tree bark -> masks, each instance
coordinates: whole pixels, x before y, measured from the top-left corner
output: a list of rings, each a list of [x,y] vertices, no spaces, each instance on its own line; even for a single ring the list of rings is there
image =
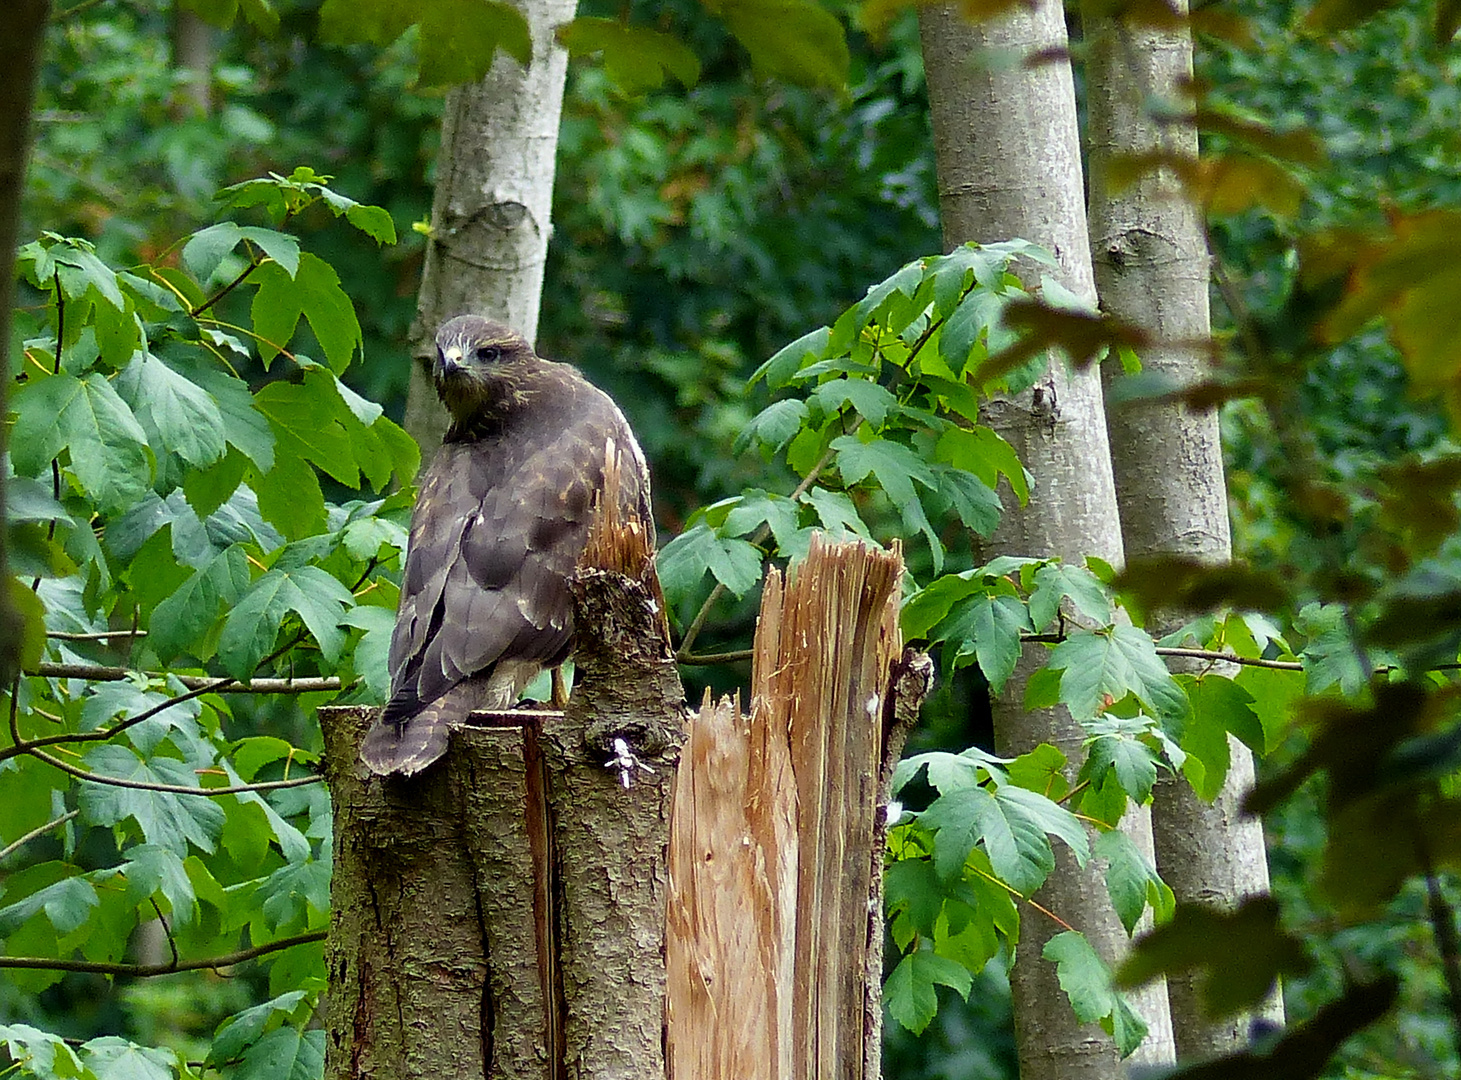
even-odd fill
[[[1052,250],[1059,262],[1062,285],[1094,303],[1095,295],[1087,235],[1074,93],[1061,4],[1045,0],[978,26],[964,21],[956,4],[920,8],[920,26],[933,122],[945,246],[1022,237]],[[1021,509],[1011,495],[991,546],[998,552],[1031,556],[1057,556],[1077,564],[1089,553],[1119,566],[1123,552],[1098,373],[1053,365],[1030,392],[991,401],[984,419],[1011,443],[1036,481],[1029,506]],[[1111,1040],[1093,1026],[1079,1026],[1041,950],[1058,928],[1050,919],[1026,917],[1011,976],[1021,1074],[1024,1080],[1120,1077],[1124,1074]],[[1118,962],[1129,945],[1094,862],[1081,871],[1063,850],[1038,900],[1082,931],[1109,965]],[[1062,709],[1027,712],[1022,707],[1024,684],[1044,657],[1031,645],[993,707],[997,751],[1013,755],[1049,741],[1065,753],[1074,772],[1083,757],[1084,730]],[[1156,983],[1132,1002],[1151,1030],[1137,1060],[1154,1064],[1173,1060],[1165,987]],[[1149,817],[1139,807],[1124,824],[1140,848],[1151,852]]]
[[[1180,115],[1180,88],[1193,76],[1190,32],[1134,26],[1116,18],[1087,18],[1091,249],[1102,307],[1117,319],[1145,328],[1157,344],[1140,356],[1144,371],[1164,374],[1176,385],[1191,385],[1207,376],[1204,347],[1210,338],[1207,243],[1199,212],[1169,168],[1155,168],[1130,185],[1114,185],[1110,176],[1120,156],[1162,152],[1195,159],[1198,147],[1195,127],[1155,119],[1149,103],[1163,102]],[[1127,558],[1180,554],[1219,564],[1231,559],[1231,537],[1216,411],[1194,411],[1177,402],[1109,409],[1108,423]],[[1158,868],[1180,901],[1232,907],[1249,895],[1268,892],[1268,876],[1261,823],[1240,813],[1241,798],[1253,784],[1253,758],[1247,747],[1229,736],[1231,767],[1215,803],[1206,805],[1182,778],[1164,778],[1156,788],[1153,818]],[[1247,1016],[1212,1021],[1202,1014],[1193,975],[1171,979],[1169,987],[1177,1050],[1183,1058],[1208,1058],[1237,1049],[1249,1039]],[[1179,626],[1180,616],[1156,615],[1147,627],[1158,636]],[[1282,1001],[1276,994],[1262,1011],[1264,1018],[1282,1023]],[[1106,363],[1107,382],[1122,374],[1115,358]]]
[[[663,1076],[664,928],[669,804],[684,717],[683,698],[652,570],[649,531],[641,526],[632,541],[613,548],[607,567],[597,528],[575,582],[579,685],[566,711],[473,713],[477,726],[455,730],[444,763],[412,778],[375,778],[358,762],[359,744],[378,710],[350,707],[320,710],[335,817],[331,931],[327,951],[330,986],[325,1076],[331,1080],[452,1076],[518,1080],[617,1080]],[[616,737],[639,757],[627,775],[605,766]]]
[[[50,12],[50,0],[12,0],[0,22],[0,345],[6,360],[0,383],[0,417],[8,416],[6,398],[11,376],[11,313],[14,300],[14,263],[26,167],[30,146],[30,123],[44,35]],[[5,530],[0,528],[0,680],[6,687],[19,669],[23,624],[10,593]],[[0,424],[0,456],[6,452],[8,424]],[[4,476],[0,474],[0,522],[5,520]]]
[[[555,158],[568,57],[554,37],[555,28],[573,18],[577,0],[524,0],[522,9],[532,31],[533,57],[527,70],[501,52],[481,83],[454,88],[446,98],[431,229],[411,340],[413,363],[404,425],[428,456],[445,434],[446,424],[424,365],[432,359],[434,334],[441,323],[459,314],[478,314],[504,321],[532,341],[536,334],[550,224]]]

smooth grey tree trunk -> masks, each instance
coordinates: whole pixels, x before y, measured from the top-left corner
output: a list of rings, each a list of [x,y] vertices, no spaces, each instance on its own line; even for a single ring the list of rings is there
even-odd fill
[[[1024,64],[1034,54],[1064,57],[1067,43],[1061,4],[1045,1],[978,26],[964,21],[956,4],[920,8],[921,37],[932,112],[945,245],[1020,237],[1048,247],[1059,261],[1061,284],[1092,302],[1096,298],[1088,246],[1074,91],[1066,59]],[[1099,375],[1053,365],[1030,392],[991,402],[985,419],[1012,444],[1036,480],[1029,507],[1021,508],[1011,495],[992,547],[999,553],[1058,557],[1077,563],[1089,553],[1119,566],[1123,555]],[[1027,908],[1011,977],[1021,1078],[1029,1080],[1124,1077],[1113,1043],[1096,1025],[1079,1025],[1041,949],[1060,927]],[[1081,871],[1061,848],[1056,871],[1037,895],[1040,902],[1083,931],[1109,964],[1118,961],[1130,944],[1103,887],[1102,870],[1094,861]],[[1073,771],[1081,762],[1084,733],[1064,709],[1029,712],[1022,708],[1024,683],[1043,659],[1032,646],[993,707],[997,751],[1012,755],[1049,741],[1066,753]],[[1156,1064],[1173,1059],[1164,985],[1155,984],[1133,1003],[1152,1031],[1137,1060]],[[1150,821],[1141,809],[1125,823],[1137,844],[1151,851]]]
[[[431,361],[435,329],[452,316],[474,313],[504,321],[532,341],[536,333],[550,225],[556,151],[568,54],[556,42],[554,30],[574,17],[577,0],[522,0],[521,9],[532,31],[533,55],[528,69],[499,51],[491,70],[480,83],[454,88],[446,97],[430,236],[411,339],[413,363],[404,425],[428,456],[444,435],[446,422],[423,363]]]
[[[14,263],[23,188],[30,143],[30,123],[44,35],[50,12],[50,0],[11,0],[0,20],[0,342],[6,361],[0,383],[0,416],[7,416],[6,393],[10,377],[11,313],[14,296]],[[0,587],[0,682],[7,684],[19,667],[21,640],[21,619],[6,589]],[[0,529],[0,584],[8,582],[4,529]],[[0,522],[5,518],[4,480],[0,475]],[[6,451],[7,425],[0,424],[0,456]]]
[[[181,121],[196,116],[208,116],[213,108],[211,80],[213,67],[216,60],[216,47],[213,29],[193,12],[179,7],[174,9],[171,30],[173,64],[183,77],[178,85],[173,104],[174,119]]]
[[[1193,126],[1155,121],[1151,104],[1162,103],[1178,116],[1180,84],[1192,76],[1192,46],[1189,32],[1135,27],[1107,17],[1086,19],[1091,250],[1102,307],[1116,318],[1146,329],[1157,344],[1140,356],[1144,371],[1163,374],[1179,385],[1193,384],[1207,375],[1204,346],[1209,341],[1209,257],[1201,217],[1169,168],[1147,172],[1134,184],[1114,185],[1110,175],[1120,156],[1161,151],[1195,159],[1198,139]],[[1216,412],[1168,402],[1109,409],[1108,424],[1127,557],[1180,555],[1220,564],[1232,557],[1227,500]],[[1261,822],[1239,814],[1240,800],[1253,783],[1253,758],[1247,747],[1230,737],[1231,769],[1214,804],[1202,802],[1183,778],[1165,778],[1156,789],[1153,818],[1158,868],[1180,901],[1234,906],[1244,897],[1269,890]],[[1169,981],[1176,1047],[1183,1058],[1207,1058],[1236,1049],[1249,1038],[1247,1017],[1207,1020],[1197,999],[1193,975]],[[1266,1019],[1282,1022],[1282,1003],[1276,994],[1263,1012]],[[1148,625],[1158,635],[1176,628],[1178,615]],[[1119,360],[1110,360],[1105,371],[1108,381],[1120,375]]]

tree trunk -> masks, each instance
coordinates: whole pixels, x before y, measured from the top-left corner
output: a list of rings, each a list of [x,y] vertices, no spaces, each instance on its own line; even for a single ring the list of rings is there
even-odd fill
[[[989,242],[1019,237],[1047,246],[1059,260],[1061,284],[1094,303],[1095,293],[1087,237],[1075,102],[1062,7],[1045,0],[979,26],[964,21],[957,5],[931,5],[920,10],[920,25],[933,121],[945,247],[971,240]],[[985,419],[1012,444],[1036,480],[1029,507],[1020,508],[1011,496],[992,544],[997,552],[1030,556],[1057,556],[1076,563],[1089,553],[1119,566],[1123,552],[1111,470],[1099,374],[1054,365],[1030,392],[990,402]],[[1032,913],[1022,920],[1021,940],[1011,975],[1021,1076],[1026,1080],[1122,1077],[1114,1045],[1097,1027],[1079,1025],[1041,951],[1058,926]],[[1081,930],[1108,963],[1116,963],[1129,946],[1095,863],[1080,871],[1062,848],[1054,873],[1037,895],[1041,903]],[[1013,755],[1048,741],[1066,753],[1073,774],[1083,757],[1084,730],[1062,709],[1027,712],[1022,708],[1024,683],[1043,658],[1032,645],[993,706],[997,751]],[[1173,1059],[1165,987],[1156,983],[1132,1002],[1151,1030],[1138,1055],[1143,1062],[1158,1063]],[[1124,825],[1141,848],[1152,850],[1146,810],[1135,810]]]
[[[1115,318],[1145,328],[1157,344],[1140,356],[1144,371],[1163,374],[1179,386],[1201,381],[1207,374],[1202,346],[1209,340],[1209,257],[1199,212],[1169,169],[1157,169],[1124,188],[1110,182],[1117,157],[1161,151],[1195,159],[1198,139],[1193,126],[1154,120],[1149,103],[1164,102],[1180,111],[1179,89],[1193,75],[1190,33],[1133,26],[1112,18],[1089,18],[1085,25],[1090,51],[1088,89],[1091,248],[1102,306]],[[1127,558],[1178,554],[1220,564],[1231,559],[1231,538],[1216,411],[1193,411],[1176,402],[1110,409],[1108,423]],[[1230,736],[1231,768],[1215,803],[1206,805],[1182,778],[1163,779],[1156,789],[1153,816],[1158,868],[1180,901],[1233,907],[1246,896],[1268,892],[1268,877],[1261,822],[1239,814],[1241,799],[1253,782],[1253,758],[1248,748]],[[1169,982],[1176,1046],[1183,1059],[1213,1057],[1236,1049],[1249,1039],[1247,1017],[1211,1021],[1202,1014],[1192,974]],[[1147,627],[1157,636],[1177,628],[1180,616],[1154,617]],[[1276,994],[1263,1012],[1266,1019],[1282,1022],[1282,1000]],[[1106,364],[1107,380],[1120,376],[1119,360]]]
[[[473,714],[478,726],[456,729],[444,763],[410,779],[371,777],[358,762],[359,744],[378,710],[350,707],[320,710],[335,818],[326,1078],[491,1077],[495,1080],[621,1080],[663,1076],[664,924],[669,808],[684,712],[683,697],[653,576],[647,529],[640,528],[630,542],[600,546],[598,529],[574,583],[576,623],[594,631],[580,634],[577,688],[565,713],[517,711]],[[627,775],[607,766],[616,737],[640,756]]]
[[[555,160],[567,59],[554,37],[556,27],[574,18],[576,0],[524,0],[522,9],[532,31],[533,57],[528,69],[500,52],[487,76],[477,84],[454,88],[446,97],[430,236],[411,339],[413,363],[404,425],[429,455],[445,433],[446,423],[422,361],[431,361],[435,329],[452,316],[474,313],[502,320],[532,341],[536,333],[550,225]]]
[[[50,0],[12,0],[0,22],[0,345],[6,361],[0,383],[0,417],[8,416],[6,398],[11,376],[11,313],[14,300],[14,262],[26,166],[30,145],[30,123],[44,35],[50,12]],[[21,616],[11,598],[4,529],[0,529],[0,682],[7,686],[19,669],[22,628]],[[8,424],[0,424],[0,456],[6,452]],[[4,476],[0,474],[0,522],[5,520]]]
[[[172,109],[174,119],[180,121],[196,116],[209,116],[212,111],[212,74],[216,53],[213,29],[196,14],[178,6],[173,12],[171,32],[173,65],[185,76],[177,87]]]

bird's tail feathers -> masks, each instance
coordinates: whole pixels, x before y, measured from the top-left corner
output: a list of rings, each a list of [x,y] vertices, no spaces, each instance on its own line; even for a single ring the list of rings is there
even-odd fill
[[[446,751],[452,722],[461,723],[476,709],[509,710],[523,689],[543,666],[537,660],[498,661],[484,673],[463,680],[423,707],[415,690],[408,684],[395,694],[362,744],[360,755],[362,761],[377,775],[414,775],[438,760]]]
[[[450,726],[437,707],[428,706],[425,710],[401,722],[382,719],[367,733],[360,750],[360,758],[370,770],[379,775],[397,774],[411,776],[423,770],[443,756],[447,748]]]

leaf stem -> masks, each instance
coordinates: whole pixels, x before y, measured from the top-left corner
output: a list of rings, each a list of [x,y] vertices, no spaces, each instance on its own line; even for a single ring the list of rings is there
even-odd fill
[[[984,871],[977,867],[968,867],[977,874],[992,883],[1004,889],[1014,897],[1034,908],[1051,919],[1057,924],[1068,931],[1074,931],[1074,927],[1047,908],[1016,890],[996,876]]]

